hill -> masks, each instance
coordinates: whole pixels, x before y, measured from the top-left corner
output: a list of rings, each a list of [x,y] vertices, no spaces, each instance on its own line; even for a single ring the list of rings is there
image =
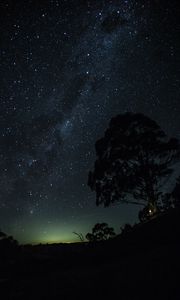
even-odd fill
[[[180,243],[180,211],[173,209],[146,223],[136,225],[132,230],[106,242],[90,243],[61,244],[20,247],[16,258],[1,260],[0,287],[1,299],[92,299],[120,299],[124,300],[141,299],[180,299],[179,277],[180,269],[180,261],[179,257]]]

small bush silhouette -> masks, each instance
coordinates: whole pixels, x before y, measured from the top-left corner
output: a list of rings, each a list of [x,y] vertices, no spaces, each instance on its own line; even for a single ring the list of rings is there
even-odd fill
[[[133,227],[128,223],[127,223],[122,227],[121,228],[121,234],[125,234],[131,231]]]
[[[115,235],[114,229],[111,227],[109,227],[107,223],[96,223],[92,230],[92,233],[87,233],[86,238],[87,240],[91,242],[98,241],[107,240],[114,237]]]
[[[12,256],[12,253],[15,254],[17,249],[18,249],[18,242],[11,236],[9,236],[5,233],[1,231],[0,232],[0,250],[1,254],[5,257]]]

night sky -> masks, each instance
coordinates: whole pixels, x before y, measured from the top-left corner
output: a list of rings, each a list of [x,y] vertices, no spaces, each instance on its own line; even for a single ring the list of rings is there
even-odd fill
[[[106,208],[95,206],[95,195],[87,185],[88,171],[92,169],[95,158],[94,144],[98,138],[102,137],[112,116],[128,111],[144,113],[153,119],[171,136],[180,138],[180,98],[180,78],[179,74],[180,66],[180,23],[178,1],[140,1],[126,0],[112,1],[60,0],[38,1],[29,0],[25,1],[1,0],[0,5],[0,170],[0,229],[12,235],[22,243],[57,242],[69,242],[78,240],[72,231],[87,233],[96,222],[106,222],[120,232],[120,228],[124,223],[137,221],[139,207],[119,204]]]

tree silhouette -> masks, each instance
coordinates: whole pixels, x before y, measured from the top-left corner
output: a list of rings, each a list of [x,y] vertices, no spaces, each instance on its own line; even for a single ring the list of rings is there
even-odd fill
[[[162,198],[162,206],[163,210],[167,210],[171,208],[175,208],[180,207],[180,175],[177,179],[176,184],[173,190],[169,193],[164,194]]]
[[[82,233],[73,232],[77,237],[78,235],[79,240],[82,242],[84,242],[85,238],[84,240],[84,237]]]
[[[97,159],[96,159],[93,171],[89,172],[88,184],[92,190],[96,191],[96,205],[103,204],[107,206],[117,201],[142,205],[147,208],[142,213],[142,220],[147,215],[154,215],[158,210],[158,204],[161,199],[163,193],[162,189],[165,183],[173,171],[172,167],[178,159],[179,153],[179,145],[178,140],[173,138],[169,139],[156,122],[142,114],[125,113],[127,114],[119,115],[111,119],[109,126],[105,133],[104,137],[97,141],[95,145]]]
[[[7,258],[11,257],[16,256],[17,253],[19,248],[18,249],[18,244],[17,240],[16,240],[11,236],[9,236],[5,233],[0,230],[0,251],[1,255],[3,258]]]
[[[0,240],[3,239],[7,238],[7,235],[3,232],[0,230]]]
[[[108,224],[106,223],[96,223],[92,230],[92,233],[87,233],[86,238],[89,242],[98,241],[107,240],[115,236],[115,233],[113,228],[108,226]]]
[[[161,211],[165,211],[171,209],[169,208],[174,208],[174,200],[172,194],[173,193],[165,193],[162,197],[162,202],[160,207]]]
[[[173,203],[174,207],[180,207],[180,175],[177,179],[175,187],[172,193]]]
[[[132,224],[126,223],[123,227],[119,228],[121,229],[121,234],[124,235],[127,233],[131,232],[133,230],[133,226],[130,225]]]

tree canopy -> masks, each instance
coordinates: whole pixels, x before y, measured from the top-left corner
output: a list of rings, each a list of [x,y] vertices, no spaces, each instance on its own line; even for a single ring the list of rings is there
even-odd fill
[[[106,223],[99,223],[95,224],[92,230],[92,233],[87,233],[86,237],[88,241],[92,242],[99,241],[107,240],[115,236],[115,233],[113,228],[108,226],[108,224]]]
[[[176,207],[180,207],[180,175],[177,179],[176,184],[172,193],[173,203],[174,206]]]
[[[88,184],[92,190],[96,192],[96,205],[102,204],[108,206],[117,201],[127,203],[142,204],[152,214],[156,212],[158,204],[163,194],[163,187],[173,171],[173,166],[179,158],[179,144],[177,139],[173,138],[169,139],[165,133],[156,122],[144,115],[139,113],[125,113],[112,118],[103,138],[99,139],[95,144],[96,154],[97,158],[94,165],[94,170],[89,172]]]

